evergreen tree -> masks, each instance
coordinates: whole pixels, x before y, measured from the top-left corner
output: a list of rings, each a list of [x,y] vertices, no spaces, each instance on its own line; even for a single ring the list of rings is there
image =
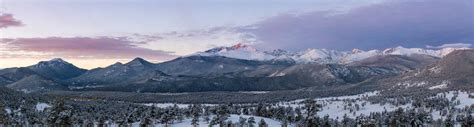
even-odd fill
[[[348,114],[344,114],[343,118],[341,122],[342,126],[347,127],[345,126],[350,126],[351,119],[350,121],[350,118],[346,115]]]
[[[210,120],[209,126],[213,126],[219,124],[220,122],[220,120],[218,116],[214,116],[211,121]]]
[[[249,117],[248,120],[249,127],[254,127],[254,125],[256,122],[254,117]]]
[[[197,117],[193,117],[193,119],[191,121],[191,125],[193,125],[193,127],[197,127],[199,125],[198,121],[199,123],[199,118]]]
[[[298,107],[296,108],[295,109],[295,113],[296,115],[294,121],[296,123],[302,123],[303,119],[303,116],[300,108]]]
[[[4,103],[5,102],[0,101],[0,125],[4,125],[8,123],[8,115],[5,109],[6,109]]]
[[[150,116],[146,116],[141,122],[140,125],[141,123],[141,127],[147,127],[153,125],[153,122],[151,117]]]
[[[210,110],[208,106],[206,106],[202,109],[204,109],[203,118],[206,122],[207,123],[209,123],[211,119],[210,118],[210,111],[208,110]]]
[[[119,127],[121,127],[125,126],[125,120],[120,119],[119,118],[116,122]],[[88,125],[86,124],[85,124],[83,125]]]
[[[225,127],[233,127],[233,122],[230,120],[228,120],[225,125]]]
[[[281,122],[281,127],[287,127],[289,123],[288,119],[283,119]]]
[[[173,111],[167,110],[166,110],[162,116],[161,121],[161,123],[165,125],[166,126],[167,126],[174,120],[174,116],[172,112]]]
[[[198,124],[200,115],[201,113],[201,106],[199,105],[192,105],[191,110],[192,119],[191,123],[192,122],[191,124],[195,127],[196,127],[200,124]]]
[[[60,99],[55,102],[48,116],[48,124],[50,124],[52,126],[70,126],[72,123],[71,119],[72,113],[72,107],[68,105],[65,105],[65,101],[62,99]]]
[[[402,124],[404,122],[402,122],[404,118],[404,110],[402,108],[399,108],[394,112],[393,116],[390,117],[389,124],[391,126],[398,126]]]
[[[444,125],[446,127],[453,127],[454,126],[454,122],[452,116],[452,114],[448,114],[445,120]]]
[[[239,120],[240,127],[244,127],[244,126],[246,123],[247,119],[243,117],[241,117],[240,115]]]
[[[262,118],[259,123],[259,127],[268,127],[267,123],[265,122],[263,118]]]
[[[471,114],[468,114],[467,117],[465,117],[462,121],[462,125],[463,127],[467,127],[473,125],[474,125],[474,120]]]
[[[317,120],[316,116],[318,111],[321,106],[318,104],[315,103],[317,102],[313,99],[308,99],[304,101],[304,107],[306,111],[306,115],[301,124],[304,126],[311,127],[316,127],[318,123],[317,124]]]
[[[105,126],[105,122],[106,120],[103,116],[99,116],[97,122],[99,127],[104,127]]]
[[[330,125],[331,127],[330,118],[329,120],[329,115],[325,115],[322,121],[322,125],[325,126],[329,127]]]
[[[266,114],[269,112],[266,111],[266,107],[261,103],[259,103],[256,109],[256,116],[259,116],[266,117]]]
[[[205,115],[204,118],[204,119],[206,122],[207,123],[211,122],[209,121],[211,120],[209,115]]]
[[[249,111],[247,107],[243,107],[245,108],[242,108],[242,114],[245,115],[249,115]]]
[[[226,105],[223,105],[219,106],[216,112],[216,113],[218,120],[219,124],[221,127],[224,126],[225,122],[228,118],[230,116],[229,113],[229,107]]]

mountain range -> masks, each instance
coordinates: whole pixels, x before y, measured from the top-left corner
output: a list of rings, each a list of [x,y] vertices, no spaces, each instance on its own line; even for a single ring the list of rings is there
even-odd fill
[[[199,52],[191,55],[212,56],[223,56],[231,58],[243,59],[247,60],[270,61],[292,61],[299,64],[304,63],[334,64],[346,64],[354,62],[363,60],[370,57],[377,56],[400,55],[406,56],[415,55],[426,55],[440,58],[455,50],[470,49],[468,48],[444,48],[437,50],[417,48],[405,48],[400,46],[393,48],[389,48],[382,50],[370,50],[366,51],[358,49],[354,49],[351,51],[343,51],[324,49],[309,49],[304,51],[296,52],[291,52],[280,49],[278,49],[271,51],[260,51],[257,49],[240,43],[230,47],[219,47],[208,50],[203,52]]]
[[[149,92],[192,92],[215,91],[259,91],[292,90],[311,88],[324,89],[331,89],[339,86],[356,85],[364,86],[368,83],[377,84],[381,88],[407,88],[413,85],[430,89],[450,88],[451,84],[472,83],[469,77],[474,70],[473,63],[473,50],[466,48],[447,48],[436,50],[417,48],[396,47],[383,50],[373,50],[365,51],[357,49],[350,51],[342,51],[322,49],[310,49],[299,52],[291,52],[279,49],[272,51],[261,51],[248,45],[239,44],[229,47],[219,47],[185,56],[161,63],[152,63],[140,58],[136,58],[127,63],[116,63],[107,67],[88,70],[79,68],[59,58],[48,61],[42,61],[32,66],[15,68],[8,68],[0,70],[0,85],[27,92],[58,90],[87,91],[87,90],[104,91]],[[462,69],[452,67],[462,67]],[[432,78],[437,80],[427,80]],[[463,85],[455,87],[465,87]]]

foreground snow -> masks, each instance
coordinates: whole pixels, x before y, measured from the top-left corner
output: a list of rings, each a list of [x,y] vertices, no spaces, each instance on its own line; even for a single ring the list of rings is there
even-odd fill
[[[398,106],[387,103],[383,104],[372,103],[366,100],[366,97],[375,96],[380,93],[376,91],[374,92],[369,92],[361,94],[348,96],[333,97],[319,98],[315,98],[316,102],[322,105],[321,111],[318,112],[318,116],[323,117],[327,115],[330,118],[341,120],[345,114],[350,118],[354,118],[358,116],[367,116],[373,113],[378,113],[386,111],[394,111],[399,108],[408,109],[412,108],[411,103],[403,105],[398,105]],[[441,96],[451,100],[455,95],[456,97],[455,101],[460,103],[453,108],[460,109],[474,105],[474,98],[470,98],[470,93],[466,92],[456,91],[449,91],[451,92],[441,93],[436,96]],[[304,100],[294,100],[296,101],[284,102],[279,103],[280,106],[290,107],[294,108],[299,107],[301,108],[305,105],[300,103]],[[441,116],[439,111],[432,110],[431,115],[434,120],[441,119],[445,119],[445,116]],[[350,100],[353,102],[349,105],[345,100]],[[430,111],[429,109],[425,109],[425,111]]]
[[[451,100],[455,95],[456,97],[457,98],[453,101],[457,101],[460,103],[453,108],[460,109],[474,105],[474,98],[470,98],[469,95],[473,95],[471,93],[458,91],[451,91],[449,92],[444,93],[440,93],[436,96],[446,96],[444,97]],[[445,116],[441,116],[440,113],[442,111],[433,111],[435,112],[431,112],[433,119],[443,119],[443,120],[447,117]],[[474,112],[470,114],[474,115]]]
[[[330,118],[338,120],[342,120],[343,116],[345,115],[350,118],[355,118],[358,116],[367,116],[373,113],[378,113],[386,111],[394,111],[399,108],[408,109],[413,108],[411,104],[399,105],[398,106],[387,103],[385,104],[372,103],[367,101],[367,97],[379,95],[379,91],[377,91],[360,94],[347,96],[332,97],[318,98],[313,99],[318,103],[322,105],[321,110],[317,113],[319,117],[329,116]],[[436,96],[444,97],[451,100],[455,95],[456,97],[454,101],[458,101],[460,103],[454,107],[459,110],[468,106],[474,105],[474,98],[470,98],[470,93],[457,91],[449,91],[451,92],[441,93]],[[276,105],[280,106],[296,108],[303,108],[304,104],[300,103],[305,99],[296,100],[287,102],[281,102]],[[433,120],[441,119],[445,119],[445,116],[440,116],[440,111],[432,110],[431,113]],[[176,104],[168,103],[161,104],[145,104],[149,106],[166,107],[170,107]],[[276,126],[280,126],[280,122],[270,119],[264,118],[265,121],[270,124]],[[173,124],[177,126],[181,126],[190,125],[190,119],[186,119],[183,123],[179,123]],[[239,119],[239,115],[232,115],[229,119],[236,123]],[[185,108],[189,106],[188,104],[177,104],[177,106],[181,108]],[[208,124],[200,122],[200,126],[207,126]],[[257,122],[260,121],[261,117],[255,117]],[[215,106],[218,104],[204,104],[210,106]],[[250,116],[242,116],[246,119]],[[430,111],[429,109],[425,109],[425,111]]]
[[[364,99],[371,96],[379,95],[378,90],[373,92],[369,92],[361,94],[347,96],[331,97],[319,98],[315,98],[316,102],[323,105],[318,114],[319,117],[329,116],[329,118],[340,120],[342,120],[343,116],[346,115],[350,118],[354,118],[362,115],[367,116],[374,112],[393,111],[400,107],[403,108],[407,108],[411,106],[409,104],[405,105],[397,106],[389,104],[383,104],[385,105],[377,104],[373,104]],[[278,105],[282,106],[295,108],[298,107],[302,108],[305,105],[300,103],[305,100],[303,100],[297,100],[289,102],[282,102]],[[350,104],[349,104],[343,100],[355,100]]]
[[[35,106],[36,110],[39,111],[43,111],[47,108],[52,107],[48,104],[46,103],[37,103]]]

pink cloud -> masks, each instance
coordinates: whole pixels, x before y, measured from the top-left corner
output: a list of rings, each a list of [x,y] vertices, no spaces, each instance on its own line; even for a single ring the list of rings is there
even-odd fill
[[[74,37],[70,38],[58,37],[50,37],[46,38],[26,38],[6,39],[2,39],[0,43],[6,45],[6,51],[11,52],[34,52],[43,55],[39,55],[36,57],[50,57],[73,58],[85,59],[89,58],[96,59],[128,59],[132,58],[139,57],[145,58],[151,60],[165,60],[170,59],[176,57],[176,56],[172,54],[174,52],[169,52],[144,48],[137,46],[140,42],[131,41],[126,38],[100,37],[95,38],[87,37]],[[0,54],[0,58],[11,57],[13,56],[6,56],[9,54]],[[21,54],[14,56],[17,57],[21,57]],[[29,55],[26,57],[35,57],[30,55]]]
[[[0,29],[3,28],[5,28],[15,26],[22,26],[23,24],[22,22],[14,18],[12,14],[4,13],[2,14],[0,14]]]

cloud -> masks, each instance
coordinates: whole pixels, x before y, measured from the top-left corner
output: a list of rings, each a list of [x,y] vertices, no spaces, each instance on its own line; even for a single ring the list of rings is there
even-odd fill
[[[4,13],[0,13],[0,29],[5,28],[17,26],[22,26],[23,24],[22,22],[14,18],[12,14]]]
[[[474,43],[474,4],[469,0],[418,0],[414,1],[408,0],[400,1],[389,1],[356,8],[350,10],[345,12],[325,11],[319,11],[296,14],[283,14],[265,19],[252,25],[238,28],[241,32],[252,33],[260,43],[255,46],[262,48],[280,48],[294,50],[299,50],[309,48],[325,48],[347,50],[354,48],[368,49],[393,47],[400,45],[406,47],[423,47],[427,45],[440,45],[446,42],[455,42]]]
[[[233,45],[237,43],[249,43],[253,42],[255,37],[238,29],[240,27],[232,26],[219,26],[215,27],[200,29],[189,30],[179,31],[175,31],[163,33],[147,34],[135,34],[129,37],[138,42],[147,42],[145,45],[148,47],[158,47],[163,50],[171,51],[175,51],[179,55],[188,55],[194,53],[198,51],[202,51],[219,46],[229,46]]]
[[[130,59],[136,57],[142,57],[151,60],[167,60],[176,57],[173,53],[159,50],[154,50],[137,46],[143,44],[140,42],[135,42],[123,37],[72,37],[68,38],[62,37],[49,37],[45,38],[26,38],[4,39],[0,40],[0,45],[6,48],[0,48],[0,58],[50,58],[55,57],[79,59]]]
[[[450,44],[444,44],[437,46],[431,46],[429,45],[425,47],[429,48],[437,49],[448,48],[469,48],[473,45],[472,44],[462,43],[452,43]]]
[[[134,39],[132,40],[143,43],[151,42],[164,39],[162,36],[156,35],[151,35],[143,34],[135,33],[131,35],[133,36],[128,38],[130,39]]]

